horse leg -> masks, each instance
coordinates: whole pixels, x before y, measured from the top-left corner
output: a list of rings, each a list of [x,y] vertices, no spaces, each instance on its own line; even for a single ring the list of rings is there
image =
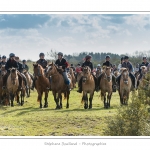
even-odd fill
[[[87,109],[88,107],[88,100],[87,93],[84,93],[84,109]]]
[[[11,106],[12,107],[14,107],[13,100],[14,100],[14,96],[11,92],[10,94]]]
[[[69,108],[69,99],[70,91],[66,92],[67,97],[67,101],[66,108]]]
[[[106,92],[104,95],[104,108],[107,108],[106,103]]]
[[[54,109],[60,109],[59,100],[60,97],[58,96],[60,95],[59,92],[57,97],[56,98],[56,94],[55,92],[55,96],[56,108]]]
[[[60,109],[62,109],[62,94],[60,94]]]
[[[90,96],[89,101],[90,105],[89,103],[89,109],[93,108],[92,107],[92,101],[94,93],[91,93]]]
[[[112,93],[110,93],[108,101],[108,106],[110,109],[110,104]]]
[[[45,101],[44,108],[47,108],[48,106],[48,100],[47,102],[48,96],[48,91],[46,91],[45,94]]]

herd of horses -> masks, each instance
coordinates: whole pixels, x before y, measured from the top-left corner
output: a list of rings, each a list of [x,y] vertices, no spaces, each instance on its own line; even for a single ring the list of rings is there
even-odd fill
[[[49,92],[51,89],[56,105],[56,109],[62,109],[62,99],[63,95],[66,100],[67,100],[66,104],[66,108],[69,108],[69,101],[70,91],[65,83],[63,78],[62,71],[58,66],[53,63],[49,64],[46,70],[43,69],[42,66],[36,63],[37,64],[33,64],[33,69],[35,81],[35,88],[38,94],[37,100],[40,104],[40,108],[43,108],[42,102],[42,98],[44,93],[44,108],[48,108],[48,98]],[[10,69],[10,74],[8,77],[7,82],[6,89],[2,89],[3,81],[3,77],[6,73],[5,67],[3,65],[0,71],[0,105],[7,105],[14,106],[13,102],[16,100],[21,106],[24,104],[24,100],[25,96],[30,97],[30,90],[32,86],[32,80],[28,72],[29,71],[24,70],[23,72],[27,79],[28,89],[26,87],[24,81],[22,81],[22,88],[18,88],[19,86],[18,72],[17,69],[13,68]],[[76,87],[76,83],[82,78],[82,102],[84,102],[84,109],[92,109],[92,102],[95,90],[95,83],[93,75],[91,74],[91,70],[88,66],[82,67],[82,71],[76,74],[75,73],[72,68],[69,69],[68,78],[70,81],[71,87],[72,89]],[[94,75],[98,78],[101,74],[101,82],[96,84],[100,87],[101,98],[104,103],[104,108],[109,108],[112,95],[113,91],[112,86],[113,88],[112,81],[112,71],[110,67],[103,67],[102,71],[98,70]],[[115,70],[114,74],[117,78],[120,74],[121,75],[119,88],[117,89],[120,97],[120,105],[127,105],[130,93],[130,92],[134,90],[129,73],[128,69],[122,68],[120,72],[116,71]],[[148,72],[146,67],[142,65],[141,70],[142,78],[140,79],[138,89],[146,89],[149,85]],[[136,81],[137,81],[140,75],[139,73],[135,73]]]

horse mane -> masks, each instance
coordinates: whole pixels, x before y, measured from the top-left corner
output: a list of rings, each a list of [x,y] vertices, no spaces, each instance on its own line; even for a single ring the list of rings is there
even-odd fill
[[[33,64],[34,68],[39,67],[40,67],[42,74],[43,75],[44,75],[44,71],[43,67],[39,64],[37,63],[35,63]]]

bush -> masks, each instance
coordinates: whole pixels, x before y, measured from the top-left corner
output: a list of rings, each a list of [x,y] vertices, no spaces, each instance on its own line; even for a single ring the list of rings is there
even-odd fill
[[[115,117],[111,119],[110,118],[106,121],[107,125],[107,129],[108,130],[104,131],[104,135],[111,136],[146,136],[150,135],[150,125],[148,121],[149,120],[149,116],[147,108],[147,105],[144,104],[145,98],[144,94],[142,98],[138,98],[138,96],[134,93],[132,94],[131,103],[130,102],[128,106],[123,106],[119,108],[118,107],[118,111]]]

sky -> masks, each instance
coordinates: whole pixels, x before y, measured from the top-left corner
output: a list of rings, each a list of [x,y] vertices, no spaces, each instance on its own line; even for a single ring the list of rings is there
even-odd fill
[[[22,59],[38,60],[40,51],[46,54],[52,49],[55,51],[62,52],[65,54],[70,54],[84,52],[109,52],[119,54],[129,53],[130,54],[136,51],[145,51],[150,50],[150,14],[0,14],[0,56],[5,55],[8,57],[10,53],[14,53]],[[47,59],[49,57],[46,55]]]

